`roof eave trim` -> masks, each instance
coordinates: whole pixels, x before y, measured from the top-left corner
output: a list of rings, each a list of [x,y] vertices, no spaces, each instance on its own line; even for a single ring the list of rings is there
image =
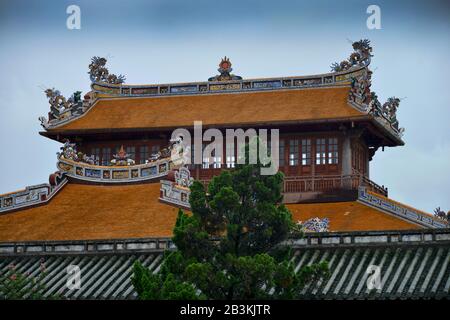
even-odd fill
[[[371,120],[367,115],[363,115],[359,116],[355,116],[338,118],[324,119],[298,120],[276,121],[245,122],[237,123],[202,124],[204,129],[212,127],[221,128],[230,128],[244,126],[270,126],[279,125],[283,126],[307,124],[333,123],[359,121],[357,122]],[[38,132],[43,136],[50,138],[55,138],[59,135],[85,135],[103,133],[115,133],[136,132],[140,132],[144,131],[148,132],[159,131],[166,131],[173,130],[181,126],[152,127],[115,128],[91,129],[76,129],[62,130],[42,131]],[[181,125],[187,129],[193,129],[195,125]]]

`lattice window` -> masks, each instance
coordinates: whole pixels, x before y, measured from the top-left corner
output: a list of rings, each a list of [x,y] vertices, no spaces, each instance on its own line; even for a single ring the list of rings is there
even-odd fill
[[[189,166],[192,169],[196,168],[195,167],[195,160],[194,162],[195,154],[195,146],[194,148],[195,144],[193,143],[192,142],[190,151],[191,153],[191,162]]]
[[[279,143],[279,164],[280,166],[284,166],[285,164],[285,142],[284,140],[280,140]]]
[[[150,155],[149,154],[149,147],[146,145],[144,145],[139,147],[140,155],[140,162],[141,164],[145,164],[147,159],[148,159]]]
[[[151,146],[151,154],[155,154],[159,152],[160,150],[160,146],[158,145],[155,145]]]
[[[133,146],[128,146],[130,147],[126,147],[126,153],[129,154],[130,159],[135,159],[136,152],[136,148]]]
[[[101,150],[101,149],[97,147],[98,148],[92,148],[91,151],[91,155],[94,156],[95,162],[97,164],[98,164],[100,160]]]
[[[230,144],[227,143],[226,146],[226,167],[229,168],[234,168],[236,163],[236,160],[234,147],[234,143]]]
[[[311,165],[311,160],[312,156],[311,151],[311,139],[302,139],[302,165]]]
[[[104,165],[109,165],[111,160],[111,148],[103,148],[102,151],[102,157],[101,164]]]
[[[292,166],[297,166],[299,163],[299,140],[297,139],[291,139],[289,142],[289,165]]]
[[[209,159],[210,161],[209,157],[205,157],[203,158],[202,167],[204,169],[209,169],[210,164],[209,163]]]
[[[326,139],[322,138],[323,139],[316,139],[316,165],[325,165],[326,163]]]
[[[338,164],[338,160],[339,156],[338,151],[338,139],[336,138],[329,138],[328,141],[328,164]]]
[[[217,155],[216,154],[216,149],[213,149],[211,153],[211,155],[210,162],[213,168],[221,168],[222,164],[222,157]]]
[[[221,168],[221,157],[219,156],[214,156],[213,159],[213,168]]]
[[[202,147],[202,168],[205,169],[209,169],[210,165],[210,160],[209,156],[204,154],[204,151],[206,147],[206,144],[203,144]]]

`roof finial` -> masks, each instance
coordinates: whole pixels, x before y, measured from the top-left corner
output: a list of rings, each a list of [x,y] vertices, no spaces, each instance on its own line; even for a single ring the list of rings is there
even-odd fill
[[[220,74],[220,75],[215,76],[208,79],[208,81],[221,81],[238,80],[242,80],[242,77],[231,74],[232,68],[231,69],[232,64],[230,60],[230,59],[225,56],[224,57],[219,64],[219,68],[218,70]]]
[[[89,65],[89,72],[90,78],[92,82],[104,82],[112,84],[121,84],[125,82],[125,76],[121,75],[110,74],[108,69],[106,68],[107,58],[95,56],[91,59],[91,63]]]
[[[344,60],[339,63],[336,62],[331,65],[331,72],[340,72],[348,70],[354,67],[359,67],[363,66],[366,67],[370,64],[372,55],[372,48],[370,45],[370,40],[366,39],[364,39],[351,43],[354,51],[347,60]]]

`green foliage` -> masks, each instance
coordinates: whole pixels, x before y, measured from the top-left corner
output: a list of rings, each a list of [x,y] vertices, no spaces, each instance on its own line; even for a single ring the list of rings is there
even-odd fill
[[[140,299],[147,300],[182,300],[180,299],[194,300],[199,298],[194,287],[190,284],[185,282],[179,281],[171,272],[164,277],[158,274],[154,274],[148,269],[142,266],[141,262],[135,261],[133,268],[134,274],[132,280],[132,282]]]
[[[45,265],[41,263],[39,275],[35,277],[25,273],[18,271],[14,265],[11,265],[6,273],[0,277],[0,299],[13,300],[20,300],[27,299],[31,300],[58,299],[60,297],[56,295],[46,296],[43,295],[47,288],[42,282],[46,275]]]
[[[283,174],[267,175],[260,175],[261,164],[251,165],[238,165],[234,171],[225,171],[213,178],[206,189],[202,183],[196,181],[191,185],[190,203],[192,211],[191,215],[179,211],[173,238],[177,250],[166,253],[161,269],[157,274],[153,274],[138,262],[135,263],[132,281],[141,299],[296,299],[305,285],[326,276],[328,272],[327,262],[305,267],[295,273],[290,247],[280,244],[290,236],[299,234],[298,227],[293,223],[291,213],[281,202]]]

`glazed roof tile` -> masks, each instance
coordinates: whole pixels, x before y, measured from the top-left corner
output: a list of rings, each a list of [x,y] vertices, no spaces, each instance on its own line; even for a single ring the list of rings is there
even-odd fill
[[[0,215],[0,241],[73,240],[123,238],[164,237],[171,236],[177,215],[178,208],[159,202],[160,183],[133,184],[129,185],[112,185],[108,186],[68,183],[46,204],[39,206],[7,213]],[[376,209],[356,201],[345,202],[302,204],[288,204],[287,206],[292,213],[294,221],[304,221],[315,217],[330,219],[330,231],[379,230],[389,230],[421,228],[420,226]]]
[[[349,87],[336,87],[332,88],[316,88],[289,90],[211,94],[201,95],[171,96],[128,98],[100,99],[82,116],[63,125],[47,130],[51,132],[61,132],[83,130],[144,129],[153,128],[193,127],[194,121],[202,121],[205,126],[221,126],[271,124],[287,122],[291,123],[309,121],[356,118],[365,115],[347,103]]]
[[[293,261],[296,271],[304,266],[327,260],[331,276],[312,285],[307,285],[301,292],[301,299],[414,299],[425,298],[450,299],[450,234],[445,230],[426,230],[421,231],[378,232],[336,233],[332,237],[353,239],[351,243],[338,245],[323,244],[325,238],[331,235],[307,234],[308,244],[302,245],[293,245],[295,254]],[[6,275],[13,264],[17,271],[37,277],[43,262],[48,275],[43,278],[42,284],[45,288],[44,295],[48,297],[55,295],[68,299],[136,299],[137,295],[131,282],[133,263],[138,260],[151,271],[158,272],[163,260],[164,250],[158,247],[143,249],[149,242],[165,243],[166,239],[148,239],[140,245],[131,239],[124,242],[112,240],[108,242],[125,247],[131,243],[135,249],[118,249],[101,252],[100,248],[108,244],[91,242],[57,243],[29,243],[30,247],[36,248],[43,245],[63,248],[90,245],[98,250],[91,252],[18,253],[4,256],[0,260],[0,275]],[[82,275],[82,285],[79,290],[71,290],[65,285],[69,276],[65,269],[70,265],[79,265]],[[380,287],[371,289],[367,287],[368,274],[367,270],[370,265],[379,266],[381,277]],[[371,237],[373,243],[358,243],[356,239]],[[403,242],[417,236],[417,241]],[[393,242],[393,237],[399,240]]]

